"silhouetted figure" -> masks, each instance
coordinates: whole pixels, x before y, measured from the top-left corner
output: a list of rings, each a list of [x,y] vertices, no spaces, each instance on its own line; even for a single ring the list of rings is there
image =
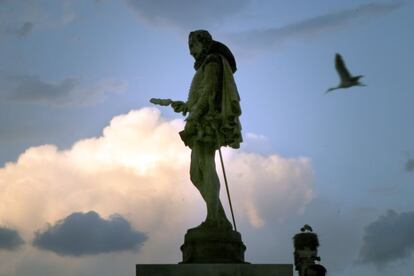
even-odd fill
[[[354,86],[366,86],[366,85],[359,82],[359,79],[363,77],[362,75],[354,76],[351,75],[346,67],[345,63],[342,58],[342,56],[338,53],[336,53],[335,60],[335,67],[340,77],[340,84],[336,87],[329,88],[325,93],[331,92],[332,91],[336,89],[347,88]]]
[[[220,190],[220,183],[215,164],[215,154],[222,147],[228,146],[235,149],[239,148],[242,141],[241,126],[239,119],[241,114],[240,99],[233,75],[237,71],[236,61],[230,49],[222,43],[214,40],[209,32],[205,30],[196,30],[189,33],[188,46],[191,54],[195,60],[194,65],[195,73],[192,80],[187,101],[176,101],[169,99],[151,98],[151,103],[163,106],[171,106],[175,112],[180,113],[186,116],[184,130],[179,132],[182,142],[191,149],[190,180],[198,190],[206,204],[207,210],[207,215],[205,219],[199,226],[189,229],[184,238],[184,244],[180,247],[183,254],[183,263],[244,263],[244,252],[246,248],[242,242],[240,233],[232,229],[232,225],[226,215],[219,196]]]
[[[297,270],[300,276],[326,276],[326,269],[322,265],[317,263],[321,260],[318,254],[319,241],[316,233],[314,233],[312,227],[306,224],[300,229],[301,233],[296,234],[293,238],[294,246],[294,258],[295,270]]]
[[[176,113],[188,114],[184,130],[179,133],[182,140],[191,150],[190,179],[199,191],[207,206],[207,217],[200,227],[225,229],[229,230],[233,227],[227,218],[219,196],[220,184],[215,165],[215,153],[220,147],[227,146],[234,148],[239,148],[242,138],[239,117],[241,115],[240,100],[233,74],[237,70],[235,59],[229,48],[220,42],[214,40],[209,32],[205,30],[197,30],[190,33],[188,43],[190,53],[195,59],[194,67],[196,71],[191,84],[187,101],[174,101],[170,99],[151,98],[151,103],[163,106],[171,106]]]

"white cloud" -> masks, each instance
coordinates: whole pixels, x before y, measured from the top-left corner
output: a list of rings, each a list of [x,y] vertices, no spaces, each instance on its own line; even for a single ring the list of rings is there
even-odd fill
[[[246,217],[252,226],[259,227],[265,226],[266,222],[283,221],[290,215],[302,212],[304,207],[313,197],[313,191],[310,184],[313,178],[313,173],[308,158],[286,158],[276,155],[265,156],[253,153],[233,152],[233,156],[231,156],[227,162],[230,173],[230,177],[232,192],[237,200],[235,204],[237,210],[242,211],[241,215]]]
[[[178,249],[186,229],[198,225],[205,217],[204,204],[200,195],[190,182],[188,173],[189,169],[190,152],[179,139],[178,131],[183,128],[183,120],[166,120],[160,117],[159,109],[146,108],[115,117],[103,131],[102,136],[78,141],[68,150],[59,150],[55,145],[46,145],[30,148],[20,155],[16,163],[8,163],[0,171],[0,223],[18,229],[24,239],[30,242],[33,238],[33,232],[74,212],[85,212],[93,210],[106,217],[114,213],[120,214],[131,222],[133,227],[148,234],[148,238],[137,258],[137,262],[177,262]],[[256,227],[265,227],[267,222],[283,220],[290,215],[300,212],[313,196],[312,184],[313,174],[308,158],[286,158],[276,155],[267,156],[237,151],[223,150],[224,158],[229,180],[233,203],[238,220]],[[222,186],[222,199],[226,194]]]
[[[248,139],[260,141],[267,141],[268,139],[267,137],[261,134],[251,133],[253,132],[248,132],[246,135]]]

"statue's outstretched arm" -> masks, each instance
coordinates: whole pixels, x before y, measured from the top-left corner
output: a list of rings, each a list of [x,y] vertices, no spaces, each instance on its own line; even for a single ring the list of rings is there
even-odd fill
[[[162,99],[156,98],[152,98],[151,97],[150,102],[154,104],[163,106],[167,106],[171,105],[171,106],[175,112],[180,113],[184,114],[185,116],[188,111],[188,108],[186,103],[182,101],[174,101],[170,99]]]

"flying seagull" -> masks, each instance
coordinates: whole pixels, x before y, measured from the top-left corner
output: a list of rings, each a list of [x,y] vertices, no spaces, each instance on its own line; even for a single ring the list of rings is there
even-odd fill
[[[336,87],[329,88],[325,93],[331,92],[332,91],[336,89],[344,88],[348,88],[354,86],[366,86],[366,85],[359,82],[359,79],[363,77],[362,75],[354,76],[351,75],[346,67],[341,55],[338,53],[336,53],[335,58],[335,66],[338,73],[340,77],[340,84]]]

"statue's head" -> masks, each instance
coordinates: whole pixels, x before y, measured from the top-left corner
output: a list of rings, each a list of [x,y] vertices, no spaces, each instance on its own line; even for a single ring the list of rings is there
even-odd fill
[[[189,37],[189,42],[188,40],[190,53],[196,60],[200,58],[206,53],[207,53],[213,41],[211,34],[208,31],[204,30],[198,30],[190,32]]]
[[[190,53],[195,59],[194,69],[195,67],[196,71],[201,65],[205,59],[209,54],[216,53],[221,55],[226,58],[232,69],[233,73],[237,70],[236,63],[233,55],[228,47],[220,42],[214,40],[209,32],[205,30],[197,30],[190,32],[189,37],[189,42],[188,40]]]

